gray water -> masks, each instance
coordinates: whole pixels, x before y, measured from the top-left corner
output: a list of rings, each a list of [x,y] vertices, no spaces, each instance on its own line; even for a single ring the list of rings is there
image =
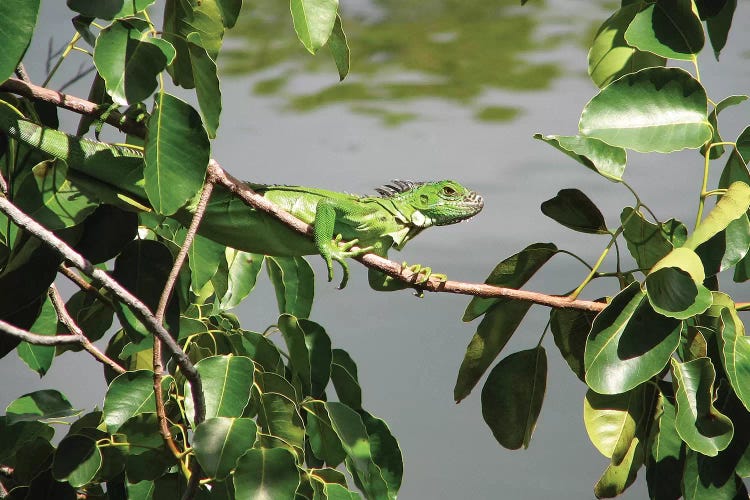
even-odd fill
[[[607,243],[606,237],[572,233],[541,214],[538,206],[564,188],[579,187],[598,205],[612,227],[616,227],[622,207],[633,204],[631,195],[531,137],[535,133],[575,134],[580,110],[597,91],[586,75],[586,43],[607,14],[587,1],[530,2],[525,8],[503,1],[388,0],[343,2],[341,10],[352,53],[352,73],[341,85],[327,50],[312,58],[296,40],[285,2],[254,1],[227,40],[220,62],[224,113],[212,154],[233,175],[257,182],[300,184],[364,193],[391,179],[456,179],[485,195],[485,211],[470,222],[426,231],[393,260],[426,264],[456,280],[481,282],[497,262],[534,242],[553,242],[593,262]],[[529,450],[508,452],[497,444],[481,418],[479,388],[458,406],[451,397],[456,374],[476,325],[459,321],[468,298],[439,294],[416,298],[408,292],[376,293],[366,286],[366,270],[354,262],[349,286],[343,292],[326,282],[321,258],[312,257],[318,294],[311,318],[325,326],[335,346],[348,350],[358,365],[366,409],[386,420],[401,444],[406,468],[400,498],[567,499],[593,498],[592,487],[608,463],[589,442],[581,418],[584,387],[565,365],[549,335],[544,341],[549,360],[546,400]],[[629,154],[628,181],[661,219],[676,217],[691,225],[696,213],[702,160],[694,151],[668,155]],[[62,390],[78,408],[101,405],[105,389],[97,364],[83,354],[65,353],[41,382],[13,353],[0,361],[0,406],[25,393],[48,386]],[[748,91],[748,33],[740,29],[750,19],[747,4],[741,4],[719,67],[708,49],[700,58],[702,80],[713,100]],[[27,65],[34,82],[43,80],[48,44],[59,47],[73,34],[63,2],[45,2]],[[586,270],[569,257],[557,256],[526,288],[560,294],[577,286]],[[261,330],[275,321],[275,300],[268,281],[263,278],[249,299],[236,310],[246,328]],[[534,307],[501,356],[535,346],[547,320],[548,309]],[[722,135],[731,140],[740,132],[749,117],[747,104],[723,112]],[[593,283],[584,294],[588,299],[615,292],[616,283]],[[624,498],[646,498],[644,470]],[[73,72],[88,59],[76,53],[68,65]],[[68,92],[85,97],[88,84],[72,86]]]

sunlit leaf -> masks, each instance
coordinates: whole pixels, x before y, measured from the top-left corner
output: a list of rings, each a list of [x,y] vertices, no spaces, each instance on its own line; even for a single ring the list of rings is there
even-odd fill
[[[299,476],[295,462],[295,458],[288,450],[281,448],[269,449],[262,448],[250,450],[240,458],[233,479],[236,499],[241,500],[248,500],[294,498],[299,482]]]
[[[645,271],[649,270],[675,247],[681,247],[687,237],[687,229],[682,223],[671,219],[659,225],[652,223],[644,218],[643,214],[630,207],[625,207],[620,216],[623,226],[623,234],[626,240],[628,248],[640,268]]]
[[[314,290],[314,274],[308,262],[302,257],[275,257],[267,256],[266,261],[267,271],[275,289],[279,312],[291,314],[299,318],[308,318],[313,304]]]
[[[695,230],[688,238],[684,244],[684,246],[693,250],[727,227],[733,221],[739,218],[745,214],[750,206],[750,186],[742,181],[732,182],[725,193],[709,213],[698,225]]]
[[[600,91],[584,108],[579,123],[580,132],[587,136],[600,139],[610,145],[632,149],[642,152],[670,152],[688,148],[698,148],[711,138],[712,128],[707,119],[707,99],[705,89],[690,74],[679,68],[648,68],[619,78]]]
[[[646,392],[643,385],[621,394],[607,395],[599,394],[589,389],[585,395],[583,412],[584,422],[589,438],[596,448],[606,457],[612,459],[612,463],[619,463],[630,448],[630,444],[636,437],[637,428],[644,417],[644,413],[647,409],[645,398]]]
[[[542,346],[533,349],[517,352],[501,360],[489,374],[482,391],[482,414],[485,421],[500,444],[509,449],[528,448],[542,405],[546,388],[547,366],[546,352]]]
[[[585,166],[612,181],[617,182],[621,181],[626,165],[627,160],[626,151],[621,148],[612,146],[598,139],[582,136],[564,136],[535,134],[534,138],[549,144]]]
[[[692,9],[692,2],[688,0],[661,0],[657,3],[649,4],[646,8],[637,13],[625,32],[625,40],[631,45],[641,50],[651,52],[660,56],[673,59],[690,60],[702,49],[705,41],[702,25]]]
[[[249,400],[253,383],[254,367],[252,361],[248,357],[225,355],[223,356],[213,356],[200,360],[195,366],[201,378],[206,405],[206,417],[240,417]],[[189,389],[189,383],[186,382],[185,399],[185,407],[187,414],[191,419],[194,412],[194,402],[192,398],[192,393]]]
[[[327,41],[332,32],[337,15],[338,4],[338,0],[290,0],[290,8],[295,29],[299,39],[308,51],[313,54],[323,46]]]
[[[0,81],[4,81],[13,74],[24,55],[32,37],[36,23],[40,4],[40,0],[5,0],[0,3],[0,32],[3,38],[3,49],[0,53]]]
[[[616,463],[612,462],[606,469],[594,487],[594,493],[597,498],[612,498],[621,494],[635,481],[637,473],[643,463],[644,457],[644,444],[637,438],[631,441],[626,453],[620,462]]]
[[[51,366],[55,355],[55,346],[32,345],[26,342],[21,342],[16,349],[19,356],[27,365],[31,369],[37,372],[40,377],[45,375]],[[41,335],[52,336],[56,335],[58,323],[57,313],[49,297],[47,297],[37,318],[29,329],[30,332]]]
[[[80,412],[80,410],[75,410],[65,396],[57,390],[51,389],[45,389],[30,393],[20,397],[9,404],[6,409],[7,423],[12,424],[24,421],[32,421],[71,416]]]
[[[356,410],[361,409],[362,397],[361,388],[358,381],[357,366],[346,351],[339,349],[332,349],[331,374],[331,381],[338,397],[339,401]]]
[[[300,377],[306,394],[316,398],[320,397],[328,384],[330,376],[332,355],[331,350],[331,341],[324,329],[317,323],[303,319],[299,320],[293,316],[283,313],[278,320],[278,326],[283,335],[289,351],[291,371]]]
[[[350,52],[346,36],[343,30],[340,16],[337,14],[333,29],[328,40],[328,44],[339,74],[340,80],[342,82],[350,70]]]
[[[222,108],[222,98],[219,79],[218,79],[216,63],[206,51],[198,33],[194,32],[188,34],[187,40],[197,98],[209,138],[214,139],[219,125],[219,120]]]
[[[744,324],[734,308],[730,307],[721,310],[721,319],[723,327],[718,337],[719,341],[721,360],[728,379],[735,393],[746,408],[750,409],[750,338],[746,336]]]
[[[653,267],[646,278],[645,284],[649,302],[655,311],[663,315],[679,319],[686,319],[701,313],[710,307],[712,303],[711,291],[703,285],[705,278],[704,268],[700,258],[695,252],[686,247],[680,247],[673,250]]]
[[[155,412],[155,406],[153,390],[153,373],[149,370],[138,370],[124,373],[115,378],[108,388],[103,407],[104,419],[108,432],[115,433],[129,419],[142,413]],[[162,380],[162,391],[165,392],[173,381],[171,376],[166,375]]]
[[[656,313],[650,305],[638,282],[634,282],[614,297],[612,301],[595,319],[586,344],[584,359],[586,370],[586,382],[589,387],[600,394],[616,394],[625,392],[646,381],[661,371],[667,364],[671,355],[678,347],[680,338],[681,322]]]
[[[193,442],[195,455],[203,470],[210,478],[223,479],[236,467],[238,459],[251,448],[255,440],[257,428],[255,422],[248,418],[235,418],[217,417],[208,419],[196,427]]]

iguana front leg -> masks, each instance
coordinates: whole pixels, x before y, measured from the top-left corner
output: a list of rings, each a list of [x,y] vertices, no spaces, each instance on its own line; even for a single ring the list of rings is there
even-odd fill
[[[318,202],[313,226],[315,246],[326,263],[328,274],[328,281],[332,281],[334,273],[333,268],[333,261],[338,261],[342,268],[343,276],[339,288],[343,289],[347,284],[349,276],[349,268],[345,259],[362,255],[371,251],[374,247],[370,246],[353,251],[350,249],[360,241],[356,237],[342,244],[343,235],[339,234],[334,235],[337,218],[351,215],[351,208],[343,207],[335,201],[325,199]]]

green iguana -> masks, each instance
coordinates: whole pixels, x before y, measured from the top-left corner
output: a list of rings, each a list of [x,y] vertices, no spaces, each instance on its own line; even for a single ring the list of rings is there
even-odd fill
[[[339,262],[343,270],[342,289],[346,284],[349,272],[345,258],[358,256],[370,251],[385,258],[390,247],[400,249],[425,228],[456,223],[476,215],[483,207],[482,197],[453,180],[434,182],[395,181],[376,190],[379,196],[359,196],[313,188],[293,186],[249,184],[251,188],[303,221],[313,226],[315,236],[312,240],[295,232],[272,217],[248,206],[221,186],[216,186],[198,230],[199,234],[221,244],[248,252],[278,256],[294,256],[320,254],[326,262],[329,282],[333,277],[333,261]],[[54,129],[43,127],[23,118],[8,104],[0,101],[0,130],[13,139],[65,162],[68,167],[68,179],[93,199],[123,207],[124,200],[128,209],[150,210],[144,188],[143,165],[143,151],[137,147],[109,144],[69,135]],[[368,281],[375,290],[401,290],[409,286],[371,269]],[[185,207],[171,216],[187,226],[190,222],[199,198],[197,194]],[[445,279],[443,275],[432,274],[430,269],[416,265],[409,268],[419,273],[417,283],[425,281],[431,275]],[[361,247],[354,252],[353,245]]]

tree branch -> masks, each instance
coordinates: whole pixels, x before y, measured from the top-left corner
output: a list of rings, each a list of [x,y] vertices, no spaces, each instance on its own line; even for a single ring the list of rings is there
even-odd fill
[[[549,307],[575,309],[598,312],[606,307],[605,303],[582,300],[572,300],[566,297],[483,284],[454,281],[449,280],[444,282],[431,277],[427,282],[414,284],[417,274],[403,268],[400,264],[373,254],[367,254],[355,259],[365,265],[413,286],[421,290],[468,295],[488,298],[492,297],[526,301]],[[216,178],[216,183],[222,185],[250,206],[267,213],[297,232],[309,237],[313,234],[311,227],[255,192],[244,183],[222,169],[214,159],[209,162],[208,173]],[[0,85],[0,89],[34,99],[45,101],[81,114],[97,116],[99,111],[96,104],[12,78]],[[142,124],[129,119],[118,113],[112,113],[105,121],[122,131],[144,137],[145,129]]]
[[[48,293],[60,321],[73,335],[77,337],[82,348],[88,352],[98,361],[108,366],[119,374],[127,372],[126,370],[99,350],[86,336],[70,315],[61,296],[56,286],[52,284],[49,289]]]
[[[167,345],[183,374],[190,382],[195,405],[194,421],[198,424],[205,420],[205,403],[200,376],[191,361],[165,328],[156,319],[146,305],[144,304],[104,271],[95,267],[88,261],[55,235],[35,221],[16,207],[6,198],[0,196],[0,210],[8,216],[16,225],[25,229],[56,251],[59,255],[68,260],[76,267],[112,293],[120,300],[129,307],[146,328]]]

